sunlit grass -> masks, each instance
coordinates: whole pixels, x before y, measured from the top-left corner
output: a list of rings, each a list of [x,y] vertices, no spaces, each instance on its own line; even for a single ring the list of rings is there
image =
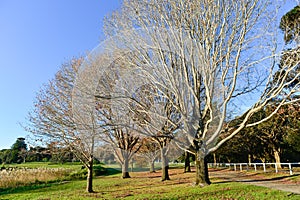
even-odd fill
[[[170,172],[171,180],[162,182],[160,177],[161,175],[160,171],[155,173],[143,172],[136,172],[130,173],[132,178],[128,179],[121,179],[119,174],[108,176],[95,177],[94,186],[95,193],[89,194],[85,192],[86,180],[66,181],[46,184],[33,187],[25,187],[13,190],[8,194],[1,194],[0,199],[52,199],[273,199],[299,199],[299,195],[295,195],[287,192],[283,192],[266,188],[234,182],[227,182],[223,180],[215,178],[212,179],[213,184],[207,187],[201,188],[192,184],[194,180],[194,173],[183,173],[183,169],[171,169]]]

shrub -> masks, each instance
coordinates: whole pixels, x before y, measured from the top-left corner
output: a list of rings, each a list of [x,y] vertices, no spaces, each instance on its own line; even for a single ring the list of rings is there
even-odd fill
[[[85,179],[87,178],[87,174],[88,172],[86,168],[84,168],[80,170],[75,172],[70,173],[69,177],[72,179]],[[98,176],[105,175],[107,172],[107,170],[100,165],[97,165],[93,166],[93,176]]]

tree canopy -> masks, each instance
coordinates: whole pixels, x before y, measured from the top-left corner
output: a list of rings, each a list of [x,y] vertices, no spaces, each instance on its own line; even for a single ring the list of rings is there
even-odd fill
[[[291,43],[289,42],[295,41],[299,42],[300,24],[300,5],[296,6],[282,17],[280,22],[280,26],[279,26],[282,31],[284,31],[284,39],[286,43]]]
[[[109,38],[92,52],[82,68],[82,73],[94,72],[88,80],[79,78],[81,84],[90,92],[92,96],[96,94],[97,98],[109,100],[113,110],[122,116],[128,115],[139,116],[134,129],[141,134],[147,136],[159,133],[159,137],[171,137],[180,148],[196,154],[197,172],[196,183],[202,185],[209,184],[206,161],[206,157],[245,128],[257,125],[268,120],[283,106],[300,100],[293,95],[299,90],[297,66],[299,61],[293,57],[278,69],[278,51],[276,44],[276,16],[270,14],[276,6],[270,6],[273,2],[259,0],[225,1],[221,0],[213,1],[156,0],[150,1],[130,0],[124,0],[121,8],[105,19],[105,30]],[[273,111],[264,117],[253,121],[253,116],[272,102],[276,98],[280,99]],[[151,101],[146,102],[137,93],[141,87],[148,90]],[[258,96],[251,105],[247,105],[247,109],[241,109],[236,112],[243,102],[253,96]],[[239,123],[230,127],[228,121],[239,118]],[[101,79],[101,91],[96,89],[98,84]],[[226,137],[219,137],[226,132]],[[119,123],[118,126],[129,126]],[[115,77],[113,81],[111,74]]]

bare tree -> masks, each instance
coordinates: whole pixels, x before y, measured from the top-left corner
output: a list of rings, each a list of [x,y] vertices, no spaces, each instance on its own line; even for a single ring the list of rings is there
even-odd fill
[[[98,124],[102,124],[103,130],[103,134],[100,136],[102,141],[109,144],[113,150],[115,157],[122,167],[122,178],[130,178],[128,167],[129,166],[129,162],[141,146],[139,133],[135,131],[134,124],[134,120],[132,114],[124,110],[119,109],[118,102],[111,102],[109,99],[114,90],[118,90],[114,87],[118,86],[117,80],[118,82],[121,71],[114,70],[116,66],[124,64],[120,62],[112,62],[108,68],[103,67],[102,70],[97,70],[97,66],[102,66],[104,62],[103,62],[108,56],[104,54],[86,60],[87,66],[83,66],[82,74],[90,70],[94,72],[99,71],[103,73],[94,73],[89,84],[86,84],[85,76],[78,80],[77,85],[84,89],[86,91],[90,91],[86,97],[86,100],[90,98],[89,94],[92,94],[96,102],[96,111],[95,115],[98,120]]]
[[[97,148],[95,156],[95,157],[100,160],[99,161],[104,163],[106,164],[110,164],[114,162],[115,161],[114,152],[110,144],[105,144],[103,145],[102,145],[98,147]]]
[[[161,98],[162,96],[157,95],[157,91],[150,85],[146,84],[142,84],[140,88],[137,89],[133,95],[130,100],[130,110],[134,115],[135,121],[140,128],[139,130],[148,137],[151,137],[154,142],[156,142],[160,150],[160,154],[162,170],[162,181],[170,180],[169,173],[169,161],[168,156],[169,150],[169,146],[171,142],[174,137],[174,132],[178,127],[179,116],[172,104],[174,99],[165,98]],[[126,107],[128,105],[122,101],[121,105]],[[170,123],[171,119],[174,122]]]
[[[149,164],[149,169],[150,173],[155,172],[155,167],[154,163],[157,158],[159,154],[160,149],[157,143],[151,138],[144,138],[142,141],[142,145],[137,155],[139,157],[145,158],[147,160]]]
[[[196,185],[210,185],[206,160],[207,155],[215,151],[223,144],[232,138],[244,128],[256,125],[267,120],[284,105],[299,100],[293,98],[293,94],[299,91],[299,83],[294,81],[299,78],[299,73],[294,73],[291,79],[290,75],[297,66],[299,60],[291,58],[278,70],[277,65],[280,52],[276,48],[276,25],[275,25],[278,6],[272,1],[252,0],[230,1],[220,0],[212,1],[200,0],[150,0],[124,0],[121,8],[106,19],[106,33],[113,36],[105,45],[112,51],[124,52],[117,57],[123,59],[122,63],[128,63],[118,70],[135,72],[135,79],[132,72],[130,78],[123,76],[119,78],[124,82],[118,86],[120,92],[110,96],[110,99],[128,99],[120,104],[132,111],[127,101],[132,101],[140,105],[139,112],[151,119],[146,120],[146,126],[150,127],[146,132],[144,121],[142,128],[145,135],[149,135],[157,126],[156,122],[161,120],[162,124],[168,123],[174,127],[175,140],[182,149],[188,150],[196,155]],[[132,98],[132,87],[138,79],[142,79],[153,88],[149,92],[156,100],[152,107],[168,102],[172,105],[172,113],[178,113],[179,119],[174,120],[165,114],[169,111],[162,106],[160,112],[156,109],[150,109],[141,102],[137,102],[137,98]],[[252,116],[271,102],[275,98],[281,99],[272,113],[260,120],[249,123]],[[235,118],[240,118],[239,123],[231,127],[228,122]],[[229,133],[222,140],[218,140],[222,133]],[[132,83],[128,84],[130,79]]]
[[[41,89],[37,95],[33,110],[29,112],[28,119],[29,121],[25,129],[30,132],[35,136],[41,140],[39,141],[55,142],[58,146],[69,148],[88,170],[87,183],[87,192],[93,192],[92,178],[93,176],[93,163],[95,147],[98,143],[100,129],[95,117],[94,112],[90,107],[84,106],[86,107],[81,106],[80,112],[85,113],[86,118],[78,118],[83,115],[76,113],[73,107],[73,93],[74,85],[78,71],[83,59],[74,59],[63,66],[56,74],[54,79],[52,80]]]
[[[135,134],[132,134],[132,130],[128,129],[130,128],[118,128],[104,132],[103,137],[102,135],[102,140],[110,144],[114,152],[115,157],[122,167],[122,178],[130,178],[129,172],[128,167],[129,169],[129,163],[132,158],[142,145],[139,142],[140,138]]]

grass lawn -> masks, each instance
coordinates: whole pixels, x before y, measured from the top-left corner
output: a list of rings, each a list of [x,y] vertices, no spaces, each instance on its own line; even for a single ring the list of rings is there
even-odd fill
[[[23,199],[37,200],[68,199],[260,199],[258,200],[265,199],[299,199],[300,196],[285,192],[234,182],[227,182],[212,177],[212,185],[202,188],[193,186],[194,173],[182,173],[183,169],[171,169],[170,171],[171,181],[160,182],[161,173],[159,171],[155,173],[141,172],[136,172],[130,173],[133,178],[127,179],[121,179],[119,174],[107,176],[97,177],[94,180],[94,187],[95,193],[89,194],[85,192],[86,182],[85,180],[64,181],[44,184],[34,185],[16,188],[11,190],[3,191],[0,194],[0,199]]]

